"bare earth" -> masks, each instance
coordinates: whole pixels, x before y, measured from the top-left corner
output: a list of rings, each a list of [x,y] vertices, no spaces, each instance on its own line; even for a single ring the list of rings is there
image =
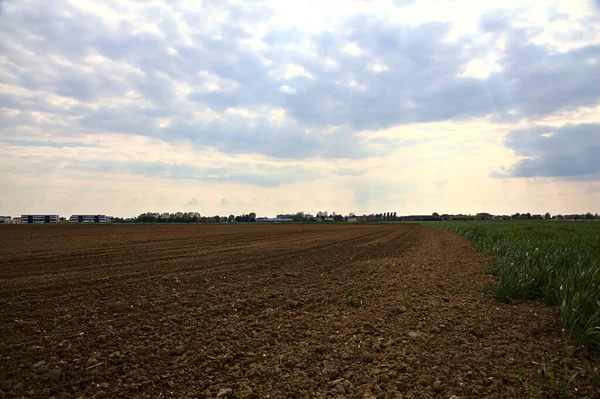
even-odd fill
[[[577,373],[570,387],[568,397],[600,397],[590,378],[600,363],[596,357],[576,352],[561,332],[559,310],[534,303],[501,304],[481,294],[490,276],[480,273],[489,257],[476,253],[466,239],[449,232],[416,225],[217,225],[1,226],[0,237],[0,398],[25,397],[54,398],[206,398],[451,398],[509,398],[525,396],[525,384],[534,385],[542,362],[555,372],[559,392],[567,378]],[[350,295],[356,297],[356,307],[345,303]],[[548,389],[541,396],[551,397]]]

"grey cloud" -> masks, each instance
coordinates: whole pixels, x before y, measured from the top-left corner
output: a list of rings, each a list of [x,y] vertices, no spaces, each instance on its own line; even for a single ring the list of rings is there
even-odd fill
[[[178,180],[195,180],[200,182],[231,183],[254,185],[271,188],[300,182],[318,180],[323,176],[319,170],[290,165],[234,164],[223,167],[203,167],[190,164],[180,164],[157,161],[123,161],[107,159],[90,159],[83,157],[75,159],[59,155],[37,156],[29,155],[24,152],[4,153],[7,168],[0,167],[0,171],[7,172],[14,172],[14,165],[19,164],[19,173],[41,175],[47,173],[67,172],[76,177],[81,173],[91,172],[101,174],[111,175],[116,174],[130,174],[148,177],[155,177]]]
[[[229,200],[225,198],[221,198],[220,203],[222,205],[228,205],[230,204],[230,200]]]
[[[595,180],[600,172],[600,164],[597,157],[600,152],[600,124],[587,124],[573,125],[569,124],[558,128],[543,126],[531,129],[518,130],[510,132],[505,139],[505,146],[513,150],[517,156],[526,157],[506,170],[493,172],[491,176],[496,178],[515,177],[555,177],[582,180],[590,179]]]
[[[493,9],[483,14],[479,22],[479,26],[482,31],[487,32],[495,32],[510,29],[511,19],[517,15],[516,11],[510,11],[503,9]]]
[[[193,206],[198,205],[199,202],[198,199],[194,197],[195,198],[192,198],[188,201],[184,203],[184,205],[189,206]]]
[[[63,169],[74,171],[86,171],[106,173],[127,173],[155,177],[160,177],[174,179],[187,179],[212,182],[231,182],[257,185],[265,187],[275,187],[285,184],[314,180],[320,177],[320,173],[310,171],[300,167],[270,167],[262,166],[242,168],[227,167],[217,168],[205,168],[184,164],[172,164],[164,162],[120,161],[105,161],[69,160]]]
[[[214,1],[201,13],[184,13],[183,17],[193,29],[191,47],[183,41],[178,22],[159,9],[149,5],[144,12],[159,27],[165,38],[138,32],[131,22],[122,22],[115,30],[107,29],[100,17],[66,4],[43,3],[16,8],[3,21],[0,31],[11,40],[0,42],[0,50],[11,62],[1,68],[12,76],[10,83],[29,89],[45,91],[80,100],[81,104],[70,108],[53,104],[43,95],[24,98],[16,94],[0,94],[0,105],[12,109],[49,112],[59,117],[72,118],[66,134],[115,132],[157,137],[173,143],[188,142],[200,147],[209,146],[228,153],[258,153],[279,158],[357,158],[391,153],[400,140],[383,143],[362,141],[356,132],[363,129],[373,130],[407,123],[452,120],[491,115],[497,120],[534,119],[557,111],[598,104],[600,93],[597,65],[589,61],[600,54],[600,46],[586,46],[563,53],[555,53],[530,41],[537,31],[511,27],[515,13],[496,11],[485,15],[480,22],[481,29],[493,35],[502,32],[507,34],[506,53],[499,61],[503,70],[485,79],[464,78],[459,75],[470,60],[487,55],[488,43],[480,43],[475,38],[463,37],[448,43],[449,24],[434,22],[416,26],[396,24],[365,16],[346,21],[331,32],[313,35],[293,29],[268,32],[264,40],[270,47],[256,51],[242,42],[249,37],[250,25],[273,17],[267,5],[232,4]],[[225,117],[218,121],[199,122],[193,115],[199,105],[220,112],[232,107],[246,108],[258,112],[271,107],[284,109],[290,118],[286,123],[275,124],[264,118]],[[150,106],[137,102],[127,106],[98,106],[97,101],[123,97],[130,90],[140,93]],[[300,65],[314,76],[277,80],[274,73],[283,71],[288,63]],[[210,79],[214,75],[232,85],[225,90],[208,92],[200,87]],[[86,65],[85,57],[97,53],[111,60],[101,71]],[[226,21],[205,31],[205,22],[213,11],[227,11]],[[354,41],[366,54],[356,57],[343,52],[344,45]],[[190,85],[192,91],[186,100],[178,97],[176,81]],[[319,56],[314,57],[295,49],[293,44],[308,43]],[[157,127],[157,118],[170,117],[175,122],[164,130]],[[17,129],[28,121],[13,119],[0,130]],[[295,88],[296,94],[288,95],[279,90],[283,84]],[[387,65],[388,70],[378,72],[371,70],[374,62]],[[345,126],[332,134],[325,133],[328,125]],[[335,69],[325,64],[323,58],[331,58],[338,64]],[[133,67],[125,70],[117,69],[121,62]],[[70,61],[66,64],[56,60],[56,54]],[[169,47],[175,49],[176,54],[168,54]],[[358,87],[349,87],[349,81],[354,81]]]

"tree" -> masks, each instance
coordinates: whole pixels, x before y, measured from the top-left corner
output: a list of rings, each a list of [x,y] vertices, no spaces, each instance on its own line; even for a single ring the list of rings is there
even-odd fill
[[[235,221],[235,216],[231,214],[230,216],[229,214],[228,221],[230,223],[231,223]]]
[[[594,219],[594,215],[591,213],[589,212],[585,214],[585,219],[590,219],[588,220]]]
[[[144,223],[155,223],[158,221],[160,214],[158,213],[147,212],[147,213],[140,214],[136,219],[137,222]]]
[[[255,222],[256,220],[256,213],[252,212],[248,215],[248,221],[251,222]]]
[[[550,213],[548,212],[547,212],[544,217],[545,220],[550,220],[552,218]]]
[[[435,211],[432,215],[434,218],[439,219],[440,217],[440,215],[436,212]]]

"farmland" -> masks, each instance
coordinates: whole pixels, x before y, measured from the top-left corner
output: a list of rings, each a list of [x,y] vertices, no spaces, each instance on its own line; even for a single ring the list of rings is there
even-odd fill
[[[220,225],[8,226],[0,229],[0,333],[0,397],[92,398],[111,397],[172,398],[222,397],[235,398],[323,398],[328,397],[375,398],[468,397],[516,398],[539,392],[545,397],[566,387],[570,397],[594,397],[597,393],[598,357],[575,350],[576,343],[562,335],[559,309],[533,301],[506,304],[481,294],[492,277],[483,273],[491,257],[475,251],[467,239],[451,231],[418,225],[297,225],[282,226]]]

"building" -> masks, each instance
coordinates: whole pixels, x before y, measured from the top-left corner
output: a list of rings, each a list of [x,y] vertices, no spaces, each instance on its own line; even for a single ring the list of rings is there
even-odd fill
[[[21,215],[21,219],[23,224],[39,224],[58,223],[59,217],[58,215]]]
[[[261,223],[285,223],[294,222],[294,220],[290,218],[273,218],[261,217],[257,217],[254,222]]]
[[[11,224],[12,222],[12,217],[10,216],[0,216],[0,224]]]
[[[477,213],[476,215],[478,220],[493,220],[493,215],[492,215],[488,213]]]
[[[107,219],[106,215],[73,215],[69,218],[71,222],[86,223],[107,223]]]
[[[12,224],[22,224],[22,219],[19,217],[16,217],[12,218]]]

